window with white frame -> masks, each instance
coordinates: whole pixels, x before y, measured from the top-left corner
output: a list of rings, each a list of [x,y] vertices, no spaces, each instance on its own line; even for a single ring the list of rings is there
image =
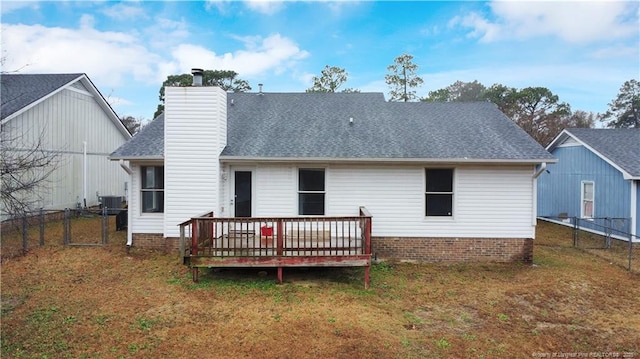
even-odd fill
[[[325,211],[325,170],[321,168],[300,168],[298,172],[299,181],[298,182],[298,189],[299,215],[324,215]]]
[[[453,189],[453,179],[454,169],[446,169],[438,168],[436,169],[426,169],[426,182],[425,197],[426,217],[452,217],[453,213],[453,198],[454,194]]]
[[[594,182],[590,181],[583,181],[581,184],[581,217],[584,218],[594,218]]]
[[[142,213],[160,213],[164,212],[164,166],[141,166],[141,191]]]

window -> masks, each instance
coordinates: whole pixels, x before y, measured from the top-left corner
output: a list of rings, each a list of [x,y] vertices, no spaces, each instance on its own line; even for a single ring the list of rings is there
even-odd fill
[[[585,181],[581,183],[582,187],[581,206],[581,218],[594,218],[594,182]]]
[[[426,216],[431,217],[451,217],[453,212],[453,169],[426,169],[426,189],[425,193],[426,203]]]
[[[298,187],[299,209],[299,215],[324,215],[325,211],[325,173],[324,169],[299,169],[299,183]]]
[[[164,212],[164,166],[143,166],[141,169],[141,186],[142,208],[142,213],[160,213]]]

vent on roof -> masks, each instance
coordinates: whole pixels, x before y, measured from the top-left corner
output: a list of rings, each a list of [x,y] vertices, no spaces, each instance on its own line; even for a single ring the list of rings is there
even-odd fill
[[[261,82],[259,85],[258,83],[259,89],[259,95],[262,95],[263,93],[263,89],[262,91],[263,85]]]
[[[202,86],[203,80],[203,70],[198,68],[193,68],[191,71],[191,72],[193,76],[193,86]]]

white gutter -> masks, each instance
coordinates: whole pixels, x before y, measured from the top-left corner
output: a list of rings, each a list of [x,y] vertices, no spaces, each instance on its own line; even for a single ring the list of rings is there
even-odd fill
[[[553,158],[541,159],[478,159],[458,158],[440,159],[418,158],[338,158],[316,157],[253,157],[231,156],[220,156],[219,160],[223,163],[243,163],[266,162],[274,163],[297,162],[313,162],[336,163],[422,163],[445,164],[507,164],[511,165],[536,164],[555,163],[559,161]]]
[[[132,222],[132,211],[126,211],[128,212],[127,227],[127,242],[126,244],[127,248],[131,247],[132,245],[132,231],[128,229]],[[119,159],[119,163],[122,168],[127,174],[131,176],[133,172],[131,168],[125,163],[123,159]],[[127,203],[130,203],[130,198],[128,198],[130,195],[130,190],[127,194]]]
[[[533,178],[536,179],[546,170],[547,164],[546,162],[543,162],[538,170],[534,173]]]
[[[120,166],[130,175],[133,173],[130,167],[128,167],[127,163],[126,165],[123,159],[120,159],[119,162]]]
[[[546,169],[546,163],[542,163],[539,169],[535,172],[534,173],[532,177],[532,197],[533,201],[532,206],[532,223],[531,221],[532,226],[536,226],[537,222],[537,179]]]

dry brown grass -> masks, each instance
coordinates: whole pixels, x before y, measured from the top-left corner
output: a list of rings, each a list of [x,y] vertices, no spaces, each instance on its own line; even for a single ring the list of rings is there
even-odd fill
[[[47,239],[45,247],[36,247],[27,255],[2,261],[2,358],[9,358],[358,358],[531,358],[534,353],[632,353],[640,358],[640,276],[584,251],[572,248],[570,229],[547,223],[539,223],[533,266],[520,264],[477,264],[443,265],[384,263],[372,268],[372,290],[363,290],[363,269],[333,269],[285,270],[285,285],[275,285],[275,270],[267,269],[267,276],[259,276],[259,269],[204,271],[199,284],[192,283],[187,268],[179,264],[177,257],[136,250],[126,253],[123,233],[113,233],[107,247],[62,247],[62,240]],[[88,222],[83,227],[99,236],[99,225]]]

